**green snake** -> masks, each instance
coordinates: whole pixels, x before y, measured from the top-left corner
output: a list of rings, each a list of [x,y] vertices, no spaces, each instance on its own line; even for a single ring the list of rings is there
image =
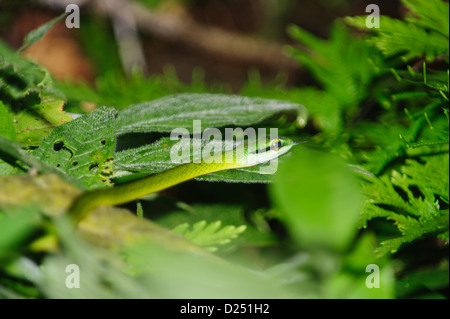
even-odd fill
[[[258,148],[254,145],[249,143],[246,147],[238,147],[221,153],[218,158],[207,161],[202,160],[200,163],[188,163],[182,164],[166,171],[123,184],[107,189],[102,189],[86,192],[79,196],[73,203],[69,211],[69,215],[74,218],[77,223],[89,212],[101,205],[120,205],[140,198],[146,195],[157,192],[194,178],[204,175],[220,171],[249,167],[265,163],[272,160],[289,151],[293,145],[298,144],[287,138],[275,138],[277,139],[267,140],[266,143]]]

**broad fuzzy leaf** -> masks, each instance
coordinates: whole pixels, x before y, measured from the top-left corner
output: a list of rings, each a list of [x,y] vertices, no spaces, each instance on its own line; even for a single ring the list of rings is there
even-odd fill
[[[365,98],[368,92],[368,86],[372,79],[379,69],[374,67],[374,62],[381,64],[378,55],[367,46],[362,39],[357,39],[351,38],[347,27],[341,23],[337,23],[333,26],[329,41],[320,39],[297,26],[290,26],[288,30],[291,37],[308,47],[308,50],[302,50],[295,48],[290,48],[290,54],[311,71],[319,82],[323,85],[329,95],[333,96],[337,101],[338,106],[341,111],[353,106]]]
[[[15,163],[14,170],[9,173],[13,174],[11,173],[23,172],[19,170],[21,169],[33,168],[42,173],[53,174],[57,175],[67,182],[68,182],[77,187],[82,188],[81,184],[63,172],[45,162],[37,158],[32,154],[25,150],[16,142],[0,137],[0,156],[8,156]],[[0,175],[7,175],[1,169],[3,169],[1,166],[0,169]]]
[[[72,120],[71,116],[63,112],[64,101],[50,96],[41,98],[41,101],[36,104],[32,103],[12,114],[14,125],[18,140],[33,146],[39,145],[42,139],[50,133],[52,129],[62,124]]]
[[[274,100],[270,100],[258,98],[250,98],[232,95],[214,94],[177,94],[172,96],[166,97],[153,101],[132,106],[120,112],[117,119],[116,128],[116,133],[120,135],[127,133],[150,132],[169,132],[177,128],[185,128],[193,133],[193,120],[201,120],[202,129],[213,127],[234,126],[246,126],[258,123],[270,117],[282,112],[286,112],[297,115],[302,106],[293,103]]]

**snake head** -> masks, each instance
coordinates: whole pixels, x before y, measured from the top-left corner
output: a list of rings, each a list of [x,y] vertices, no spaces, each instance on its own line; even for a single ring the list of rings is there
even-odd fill
[[[286,153],[295,145],[300,143],[297,143],[288,138],[276,138],[272,139],[269,139],[261,145],[260,144],[252,146],[250,144],[247,155],[245,158],[247,166],[257,165],[273,160]]]

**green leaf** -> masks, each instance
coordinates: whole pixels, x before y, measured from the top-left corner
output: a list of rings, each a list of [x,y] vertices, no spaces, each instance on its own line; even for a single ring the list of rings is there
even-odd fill
[[[405,61],[424,56],[429,60],[433,60],[438,56],[448,54],[449,50],[449,23],[448,4],[440,0],[403,0],[404,4],[411,10],[405,21],[403,21],[385,16],[380,16],[380,28],[374,28],[370,30],[376,34],[370,41],[385,55],[390,56],[401,55]],[[358,17],[346,17],[345,21],[351,25],[363,30],[367,31],[366,22],[366,16]]]
[[[0,137],[0,154],[5,154],[14,160],[19,162],[15,162],[15,168],[26,169],[23,164],[27,165],[29,168],[33,168],[42,173],[55,174],[67,182],[82,189],[81,184],[63,172],[45,162],[37,158],[33,155],[21,148],[19,144],[10,140]],[[1,176],[2,171],[0,171]]]
[[[27,34],[24,40],[24,44],[22,46],[18,51],[19,53],[21,52],[36,42],[43,38],[46,33],[57,23],[64,18],[67,14],[68,13],[64,13],[57,17],[55,18],[43,25],[34,30],[33,30]]]
[[[3,104],[1,100],[0,103],[0,136],[11,140],[16,140],[16,136],[12,120],[6,108]]]
[[[127,133],[150,132],[169,132],[176,128],[186,128],[189,132],[193,133],[193,121],[201,119],[202,128],[230,126],[246,126],[258,123],[281,112],[287,112],[296,115],[303,106],[292,103],[274,100],[269,100],[258,98],[250,98],[232,95],[212,94],[178,94],[171,96],[162,98],[154,101],[132,106],[120,112],[117,118],[116,127],[116,133],[120,135]]]
[[[115,146],[114,123],[117,112],[114,108],[102,107],[90,113],[56,128],[42,142],[38,149],[34,150],[34,155],[43,161],[78,180],[89,189],[111,185],[109,178],[112,174],[112,162],[114,154]]]
[[[64,101],[61,93],[54,89],[52,77],[47,70],[21,57],[10,50],[7,46],[0,42],[0,96],[13,122],[17,140],[29,146],[37,146],[44,137],[48,135],[53,128],[73,119],[67,114],[63,110]]]
[[[408,15],[407,20],[413,23],[420,25],[429,30],[432,30],[442,34],[448,38],[449,36],[449,3],[441,0],[402,0],[403,4],[411,11]]]
[[[18,140],[27,144],[35,146],[39,144],[43,138],[49,134],[52,130],[54,128],[62,124],[72,120],[71,116],[65,113],[63,110],[64,101],[50,96],[42,98],[40,102],[32,103],[12,114],[14,125]]]
[[[334,156],[299,148],[293,151],[293,156],[287,159],[284,165],[280,166],[271,189],[272,198],[281,212],[282,217],[292,236],[300,246],[322,245],[339,250],[345,249],[356,234],[361,204],[359,187],[350,169]]]
[[[29,209],[20,209],[10,209],[11,214],[4,215],[0,215],[0,265],[7,260],[6,257],[11,257],[16,254],[21,242],[28,237],[29,237],[32,230],[35,226],[37,220],[35,212]]]
[[[337,105],[333,102],[333,106],[338,107],[341,111],[353,107],[359,102],[366,98],[370,84],[374,76],[378,72],[381,62],[377,54],[367,46],[362,39],[351,37],[348,28],[341,23],[334,23],[329,40],[324,40],[316,37],[298,26],[292,25],[288,28],[288,32],[293,39],[306,46],[307,50],[290,47],[289,53],[312,72],[315,77],[323,86],[326,92],[337,100]],[[378,66],[374,68],[374,62],[378,62]]]

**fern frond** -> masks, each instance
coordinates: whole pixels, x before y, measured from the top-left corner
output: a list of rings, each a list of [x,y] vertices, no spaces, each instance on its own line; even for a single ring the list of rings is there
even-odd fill
[[[228,225],[222,228],[222,222],[218,221],[212,222],[208,224],[207,221],[203,220],[192,225],[185,223],[176,226],[172,231],[181,235],[182,235],[194,243],[211,251],[216,251],[219,245],[224,245],[230,243],[232,239],[235,239],[247,229],[245,225],[238,226]]]
[[[448,241],[449,219],[449,210],[442,208],[438,199],[441,198],[443,202],[448,202],[449,182],[449,154],[429,157],[424,165],[414,160],[407,160],[406,165],[402,167],[400,171],[393,171],[391,175],[384,175],[378,178],[371,178],[369,183],[365,184],[364,188],[367,198],[362,216],[362,227],[366,226],[368,221],[375,218],[385,218],[392,221],[401,233],[401,237],[389,239],[382,242],[375,252],[381,255],[390,252],[396,252],[402,244],[409,242],[429,234],[435,234]]]

